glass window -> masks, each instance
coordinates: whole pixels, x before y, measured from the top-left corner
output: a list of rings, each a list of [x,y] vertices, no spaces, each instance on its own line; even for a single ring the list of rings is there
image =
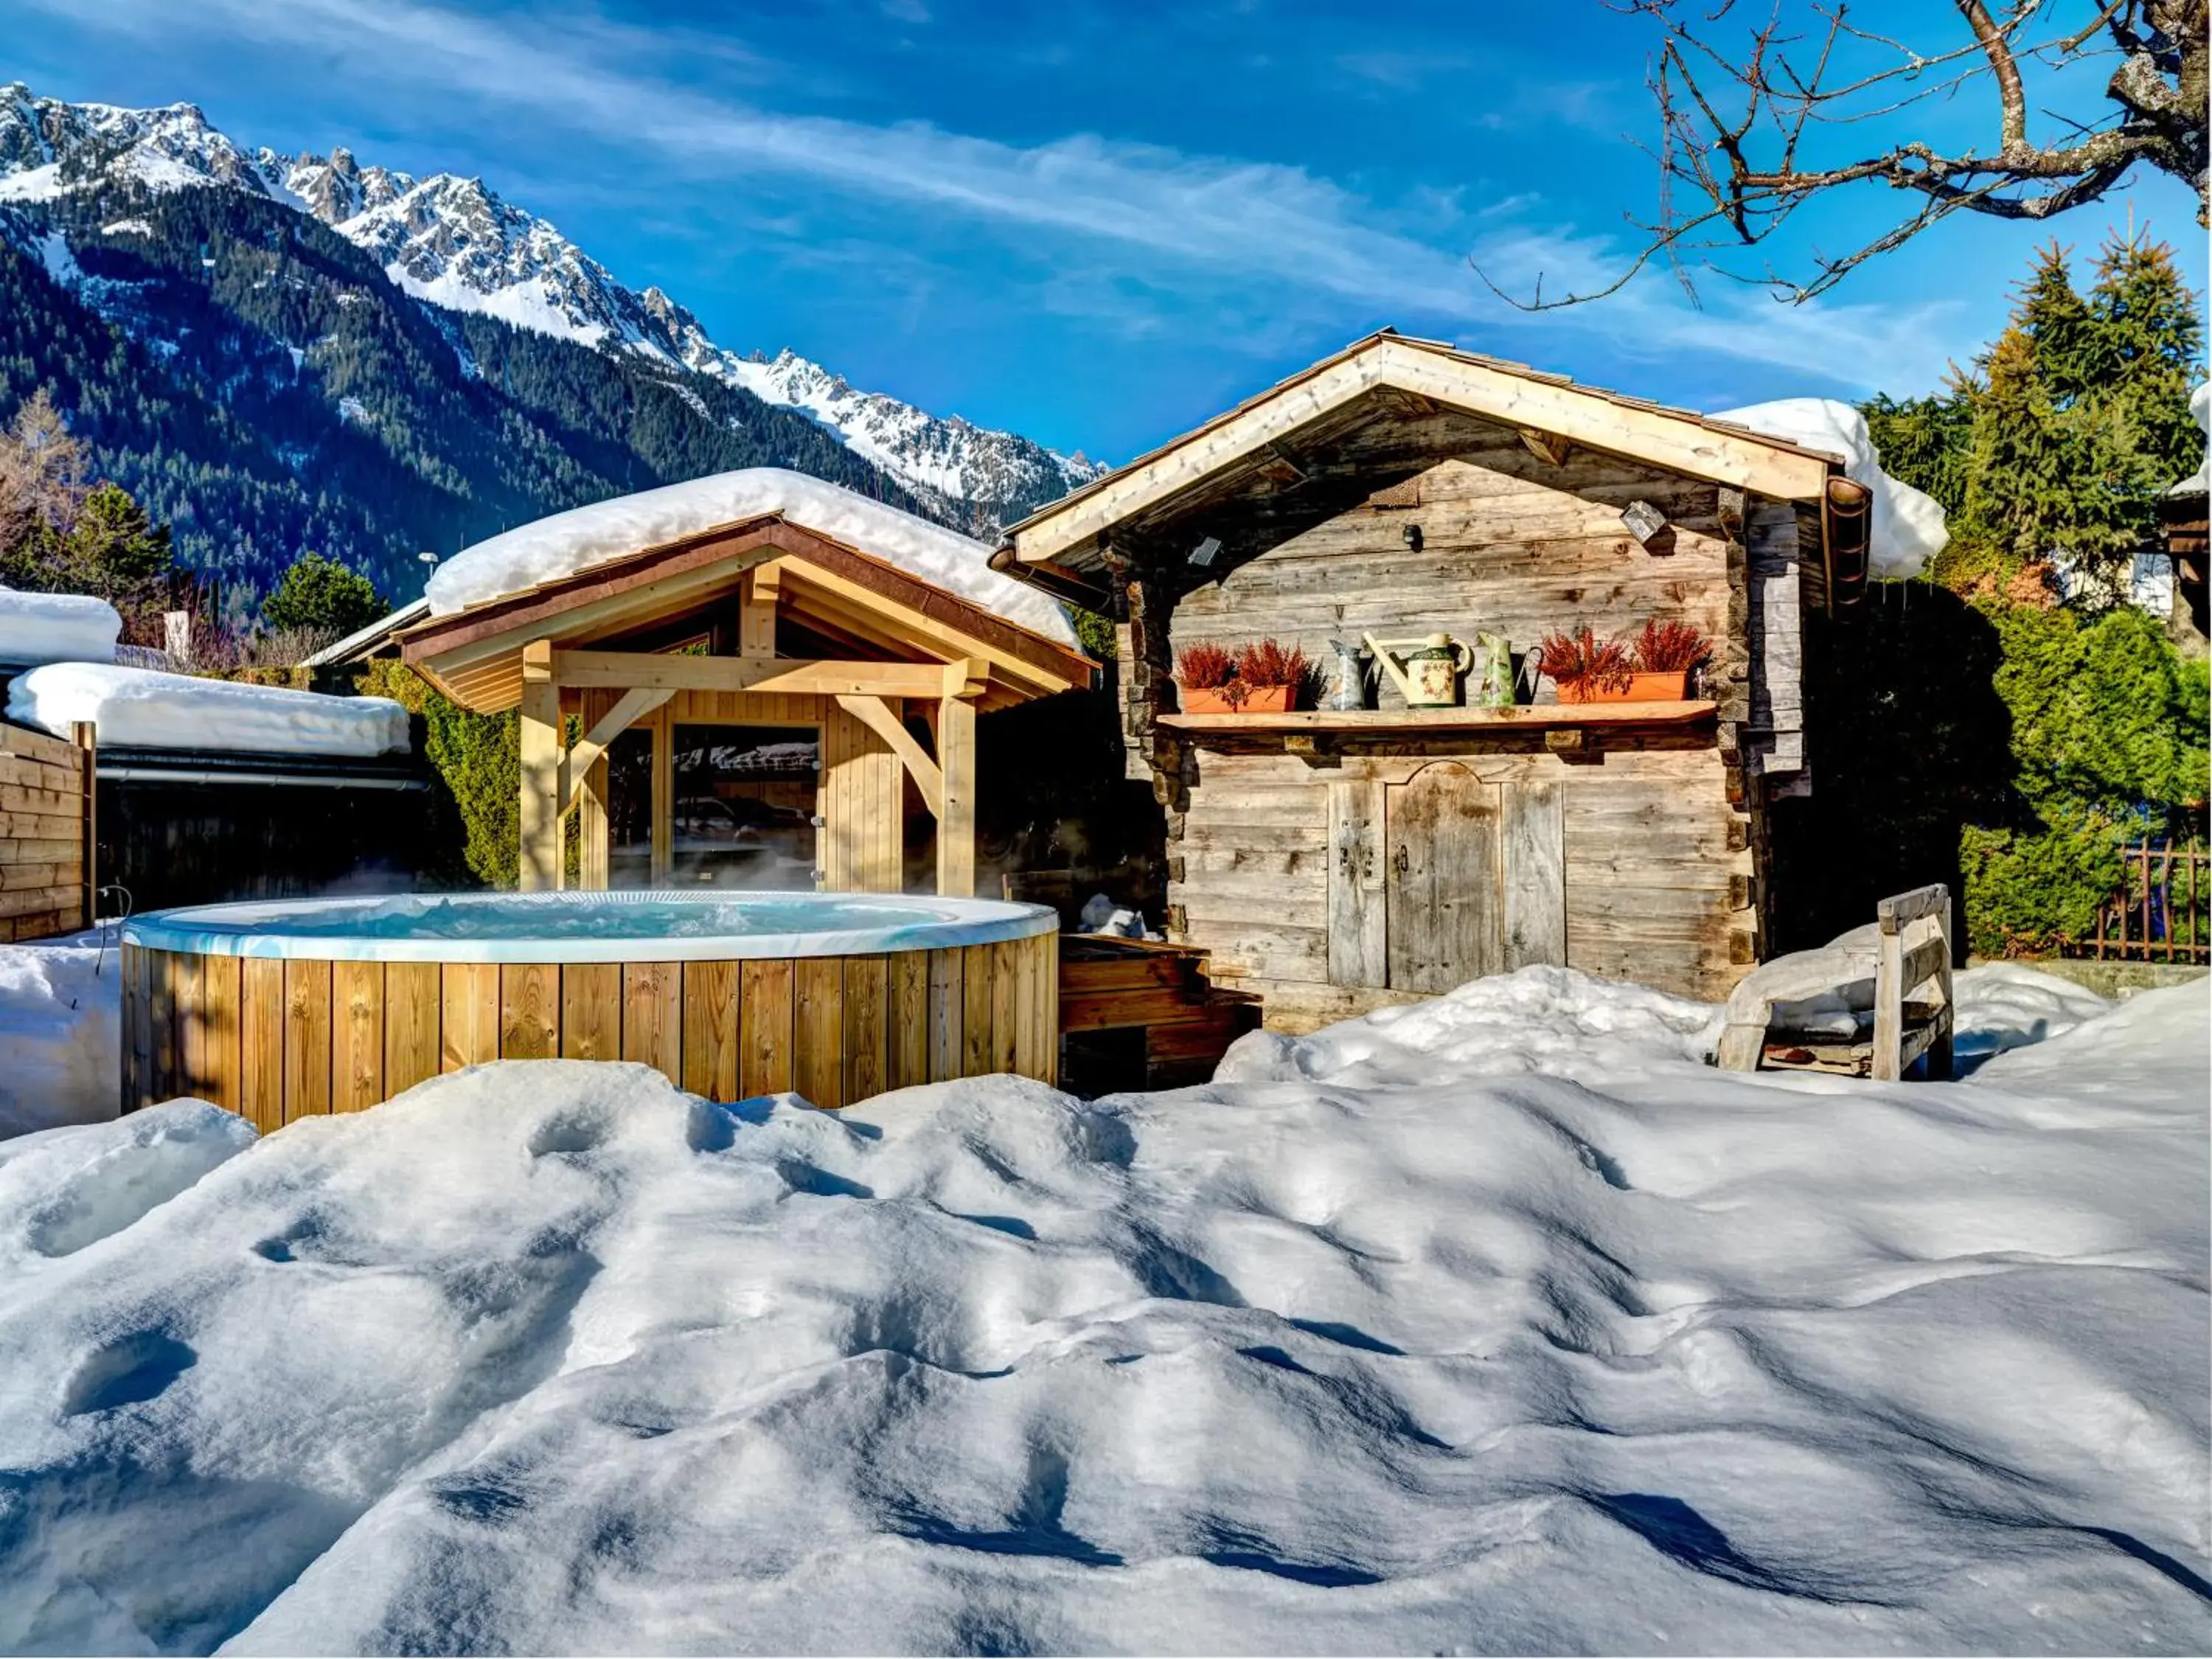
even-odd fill
[[[819,744],[817,727],[686,724],[672,726],[674,810],[672,834],[672,876],[676,884],[804,890],[816,886]],[[635,728],[623,734],[610,750],[611,881],[617,886],[645,886],[650,880],[650,732]]]

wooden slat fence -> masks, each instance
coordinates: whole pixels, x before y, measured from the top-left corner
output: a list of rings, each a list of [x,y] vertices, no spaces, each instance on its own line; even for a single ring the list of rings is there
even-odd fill
[[[2070,942],[2065,954],[2097,959],[2203,964],[2212,961],[2212,866],[2203,844],[2143,841],[2125,849],[2125,875],[2122,888],[2101,906],[2094,934],[2087,939]]]
[[[0,944],[75,932],[90,925],[95,912],[93,726],[78,725],[71,739],[64,740],[20,726],[0,722]]]

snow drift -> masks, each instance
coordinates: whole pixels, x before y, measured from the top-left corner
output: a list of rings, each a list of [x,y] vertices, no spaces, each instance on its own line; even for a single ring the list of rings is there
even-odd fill
[[[9,720],[66,736],[74,721],[94,720],[102,745],[361,757],[409,750],[409,716],[401,703],[385,698],[337,696],[103,664],[66,662],[45,665],[14,679],[9,687],[6,710]]]
[[[1718,1075],[1687,1057],[1706,1010],[1548,969],[1311,1039],[1294,1054],[1255,1040],[1210,1087],[1088,1104],[1012,1079],[933,1085],[830,1115],[787,1098],[712,1108],[635,1066],[509,1062],[442,1078],[373,1113],[308,1121],[260,1142],[195,1102],[0,1147],[1,1648],[130,1650],[1342,1651],[2199,1650],[2207,1632],[2206,1011],[2203,987],[2147,994],[1947,1087]]]
[[[1943,509],[1930,495],[1881,471],[1879,454],[1862,411],[1838,400],[1807,398],[1779,400],[1723,411],[1711,417],[1840,456],[1846,461],[1846,476],[1868,488],[1872,495],[1869,554],[1870,574],[1877,580],[1895,580],[1917,575],[1949,540]]]
[[[109,662],[112,659],[122,626],[118,612],[105,600],[86,595],[21,592],[0,586],[0,664],[24,665],[66,661]]]
[[[33,944],[0,946],[0,1141],[33,1131],[113,1118],[119,1107],[119,957],[112,941],[96,931]]]
[[[612,499],[541,519],[466,548],[437,568],[425,589],[432,614],[441,616],[567,575],[594,564],[739,520],[774,514],[871,554],[1037,633],[1071,645],[1075,636],[1060,605],[1045,595],[988,568],[989,546],[822,480],[782,469],[757,468],[727,472]]]

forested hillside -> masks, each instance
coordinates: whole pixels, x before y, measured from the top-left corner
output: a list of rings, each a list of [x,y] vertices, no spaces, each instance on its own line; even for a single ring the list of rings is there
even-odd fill
[[[305,550],[323,550],[365,572],[395,599],[420,586],[419,550],[447,551],[505,526],[610,495],[738,466],[787,465],[908,507],[920,505],[813,420],[700,377],[654,374],[647,362],[515,328],[481,314],[434,310],[399,292],[370,256],[307,216],[246,191],[197,188],[159,192],[121,185],[0,211],[0,420],[44,386],[91,454],[93,472],[122,484],[173,529],[179,562],[218,575],[244,606]]]

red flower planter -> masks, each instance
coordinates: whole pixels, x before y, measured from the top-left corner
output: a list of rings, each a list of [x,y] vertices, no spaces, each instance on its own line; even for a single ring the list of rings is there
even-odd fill
[[[1687,701],[1692,671],[1669,671],[1658,672],[1632,672],[1626,684],[1599,685],[1585,684],[1559,687],[1560,701],[1568,703],[1597,703]]]
[[[1233,704],[1225,699],[1220,688],[1194,688],[1177,685],[1182,713],[1198,714],[1278,714],[1290,711],[1295,688],[1286,685],[1247,687],[1243,702]]]

